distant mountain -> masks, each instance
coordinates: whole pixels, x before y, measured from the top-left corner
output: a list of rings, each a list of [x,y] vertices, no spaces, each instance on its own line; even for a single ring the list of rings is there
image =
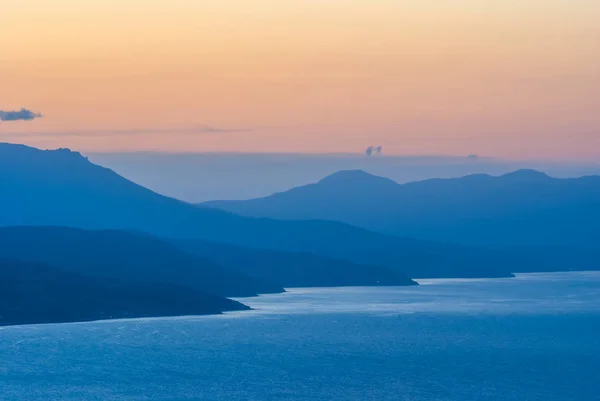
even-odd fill
[[[242,201],[218,201],[206,203],[202,206],[217,208],[248,216],[295,220],[300,219],[325,219],[343,222],[383,233],[432,240],[459,242],[468,245],[500,247],[505,246],[548,246],[597,247],[600,242],[600,176],[592,176],[573,179],[556,179],[534,170],[520,170],[502,176],[474,175],[456,179],[436,179],[400,185],[388,179],[371,175],[362,171],[342,171],[327,177],[317,183],[296,188],[264,198]]]
[[[0,259],[0,326],[11,325],[70,322],[124,318],[216,314],[226,311],[245,310],[250,309],[241,303],[217,296],[205,294],[189,288],[174,285],[132,282],[82,276],[44,264]]]
[[[215,209],[198,207],[154,193],[127,180],[112,171],[93,164],[79,154],[68,150],[44,151],[20,145],[0,144],[0,226],[36,225],[41,226],[65,226],[89,229],[114,229],[140,231],[168,238],[202,239],[261,249],[312,253],[372,265],[381,265],[407,274],[412,277],[510,277],[507,267],[495,262],[493,256],[483,249],[472,249],[445,244],[414,240],[379,234],[337,222],[316,220],[295,222],[248,218]]]
[[[86,153],[94,163],[111,168],[134,182],[163,194],[190,202],[197,203],[218,199],[246,199],[262,197],[294,187],[311,183],[340,170],[362,169],[371,173],[390,178],[399,183],[419,181],[431,178],[453,178],[478,173],[500,175],[525,166],[551,172],[553,176],[572,177],[595,174],[600,174],[600,165],[586,162],[575,163],[505,160],[484,157],[404,156],[366,157],[362,154],[340,154],[322,153],[318,154],[262,153],[185,153],[143,152],[137,151],[120,153]],[[190,185],[190,183],[201,183],[201,185]]]
[[[231,245],[200,240],[171,240],[172,243],[188,253],[213,260],[222,265],[250,276],[265,280],[271,280],[287,288],[296,287],[328,287],[351,286],[394,286],[417,285],[417,283],[401,273],[382,267],[374,265],[357,264],[346,260],[336,259],[309,253],[288,252],[252,249]]]
[[[151,236],[116,230],[88,231],[74,228],[22,226],[0,228],[0,258],[44,263],[56,266],[69,271],[85,275],[141,282],[164,283],[188,287],[208,293],[229,297],[253,296],[262,293],[275,293],[284,291],[281,286],[257,279],[223,267],[205,258],[194,257],[174,246]]]

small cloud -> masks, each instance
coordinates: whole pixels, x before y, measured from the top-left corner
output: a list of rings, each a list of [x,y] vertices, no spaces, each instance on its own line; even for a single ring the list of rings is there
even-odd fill
[[[382,146],[369,146],[366,150],[365,152],[366,156],[379,155],[383,154],[382,153]]]
[[[43,116],[39,113],[36,113],[30,110],[23,108],[19,109],[21,110],[15,111],[8,111],[0,110],[0,121],[29,121],[33,120],[37,118],[41,118]]]
[[[467,156],[468,159],[472,161],[476,161],[479,160],[479,156],[475,154],[471,154]]]

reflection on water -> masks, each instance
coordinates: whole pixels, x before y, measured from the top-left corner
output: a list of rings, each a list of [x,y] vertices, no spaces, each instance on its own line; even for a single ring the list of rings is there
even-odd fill
[[[266,295],[259,297],[238,299],[256,310],[251,312],[234,312],[227,315],[250,317],[257,314],[328,313],[387,313],[448,312],[461,313],[468,312],[491,313],[544,313],[600,311],[600,272],[571,272],[561,273],[522,274],[514,278],[486,279],[434,279],[420,280],[421,287],[397,287],[309,288],[288,289],[288,293]]]

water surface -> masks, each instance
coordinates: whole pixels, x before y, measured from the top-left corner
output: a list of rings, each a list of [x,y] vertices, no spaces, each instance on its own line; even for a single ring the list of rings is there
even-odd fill
[[[67,324],[0,327],[0,401],[175,400],[406,400],[590,401],[599,399],[600,333],[600,272],[521,275],[514,279],[454,280],[424,280],[420,287],[294,289],[289,292],[242,300],[257,310],[216,316],[128,320]]]

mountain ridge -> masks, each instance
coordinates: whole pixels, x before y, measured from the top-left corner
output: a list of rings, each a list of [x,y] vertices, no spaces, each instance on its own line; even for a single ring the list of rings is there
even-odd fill
[[[590,221],[600,222],[600,176],[561,179],[553,178],[542,172],[524,169],[498,176],[479,174],[450,179],[434,179],[380,187],[355,185],[351,182],[339,183],[326,178],[314,184],[298,187],[266,197],[245,201],[212,201],[201,205],[253,217],[265,217],[294,220],[301,219],[325,219],[343,222],[381,233],[437,241],[453,241],[464,245],[489,247],[554,245],[580,247],[595,247],[600,239]],[[375,183],[381,178],[365,173],[360,178],[361,183],[368,177]]]
[[[484,249],[473,249],[386,235],[342,223],[317,219],[290,222],[271,219],[242,217],[226,211],[202,208],[160,195],[123,178],[111,170],[92,164],[76,152],[62,151],[42,151],[31,148],[19,155],[19,147],[3,146],[0,151],[0,226],[34,225],[39,226],[64,226],[95,230],[108,229],[145,232],[163,238],[201,239],[252,248],[292,252],[307,252],[361,264],[379,265],[415,277],[511,277],[507,267],[496,264]],[[491,259],[485,267],[480,264],[481,257]],[[10,158],[1,157],[10,153]]]

